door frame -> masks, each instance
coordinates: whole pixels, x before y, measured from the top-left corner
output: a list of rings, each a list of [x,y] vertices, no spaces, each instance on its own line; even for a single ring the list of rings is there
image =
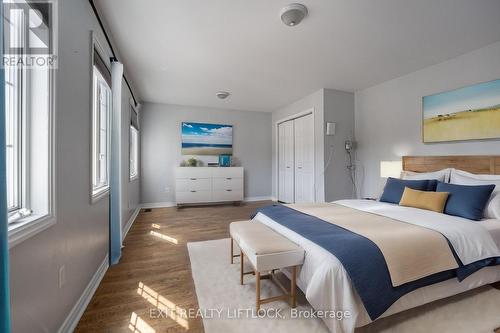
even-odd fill
[[[278,200],[279,196],[279,124],[305,116],[311,114],[313,118],[313,123],[312,134],[315,140],[315,111],[314,106],[310,108],[305,110],[288,116],[275,121],[274,125],[275,131],[275,173],[276,177],[275,178],[276,200]],[[313,175],[314,197],[314,202],[317,202],[316,185],[316,150],[313,146]]]

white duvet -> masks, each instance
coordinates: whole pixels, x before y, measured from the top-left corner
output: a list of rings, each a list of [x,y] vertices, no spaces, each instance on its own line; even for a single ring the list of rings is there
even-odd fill
[[[342,320],[330,319],[325,319],[326,324],[333,333],[352,333],[355,327],[364,326],[371,321],[358,295],[352,286],[346,270],[335,256],[314,243],[269,218],[260,212],[255,218],[291,240],[300,246],[305,250],[305,259],[297,280],[299,286],[312,306],[318,310],[350,311],[350,317]],[[438,213],[369,200],[342,200],[334,202],[349,207],[386,216],[398,220],[436,230],[448,238],[463,263],[466,264],[486,258],[500,256],[500,250],[495,241],[492,230],[498,230],[490,224],[486,228],[482,223]],[[500,266],[485,268],[477,272],[460,283],[455,279],[448,280],[437,284],[418,289],[402,297],[384,313],[383,317],[439,299],[453,295],[490,283],[500,280]],[[497,227],[500,229],[500,220]]]

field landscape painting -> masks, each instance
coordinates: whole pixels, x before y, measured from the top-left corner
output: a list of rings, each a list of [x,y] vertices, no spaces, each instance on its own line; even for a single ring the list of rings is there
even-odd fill
[[[181,127],[182,155],[222,155],[220,154],[232,155],[232,132],[233,128],[232,125],[226,125],[186,122],[182,122]]]
[[[441,93],[423,97],[423,137],[424,143],[471,140],[486,139],[496,139],[500,138],[500,80],[495,80]]]

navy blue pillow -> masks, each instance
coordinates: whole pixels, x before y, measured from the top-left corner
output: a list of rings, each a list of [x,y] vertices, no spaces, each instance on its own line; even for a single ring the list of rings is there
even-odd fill
[[[462,217],[473,220],[480,220],[483,218],[484,210],[493,190],[494,190],[495,185],[465,185],[451,184],[440,182],[439,181],[436,190],[438,192],[448,192],[449,194],[444,213],[450,215]]]
[[[438,180],[405,180],[388,177],[383,193],[379,201],[392,203],[399,204],[404,191],[405,187],[408,187],[415,190],[428,191],[435,191],[437,184]]]

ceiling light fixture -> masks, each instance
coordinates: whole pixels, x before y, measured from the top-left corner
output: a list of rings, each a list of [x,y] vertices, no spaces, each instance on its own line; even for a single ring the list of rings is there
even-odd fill
[[[228,92],[224,91],[220,91],[216,93],[216,96],[220,99],[225,99],[231,94]]]
[[[280,15],[281,19],[285,25],[292,27],[297,25],[305,18],[308,13],[307,7],[301,4],[297,3],[293,3],[285,7],[281,10]]]

